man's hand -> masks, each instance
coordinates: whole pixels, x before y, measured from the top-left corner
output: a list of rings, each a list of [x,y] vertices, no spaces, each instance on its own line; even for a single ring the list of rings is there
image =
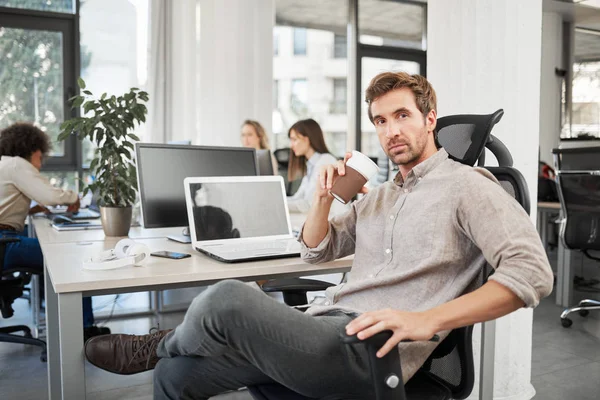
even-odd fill
[[[383,357],[403,340],[408,339],[416,341],[428,341],[438,332],[433,319],[426,312],[408,312],[390,309],[386,309],[364,313],[349,323],[346,327],[346,334],[351,335],[356,334],[360,340],[364,340],[382,331],[387,330],[393,331],[393,335],[377,353],[377,357]]]
[[[44,206],[40,204],[38,204],[33,207],[30,208],[29,213],[31,215],[43,212],[44,213],[49,214],[50,212],[50,210]]]
[[[329,191],[333,186],[336,180],[341,176],[345,176],[345,167],[347,160],[352,157],[352,152],[347,152],[343,161],[338,161],[337,163],[321,167],[319,174],[319,181],[315,195],[318,198],[326,198],[333,199]],[[359,193],[367,193],[369,189],[362,187]]]
[[[80,207],[80,200],[81,199],[77,198],[76,202],[72,203],[73,204],[68,205],[67,212],[78,212]]]

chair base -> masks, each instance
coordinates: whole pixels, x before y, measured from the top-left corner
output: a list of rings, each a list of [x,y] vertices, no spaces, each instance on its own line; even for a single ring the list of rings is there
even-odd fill
[[[562,326],[566,328],[570,327],[574,321],[568,318],[569,314],[577,312],[583,317],[587,316],[589,313],[589,311],[596,310],[600,310],[600,301],[588,299],[583,299],[585,300],[580,301],[577,306],[568,308],[563,311],[560,317]]]
[[[47,362],[47,351],[46,342],[32,337],[30,328],[23,325],[18,326],[14,326],[4,327],[0,328],[0,342],[11,343],[15,343],[31,345],[42,347],[42,352],[40,358],[42,362]],[[12,334],[15,332],[22,332],[25,334],[22,336]]]

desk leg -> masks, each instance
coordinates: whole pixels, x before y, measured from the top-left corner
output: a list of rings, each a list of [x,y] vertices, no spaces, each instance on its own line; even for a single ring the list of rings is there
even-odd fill
[[[82,294],[80,292],[58,294],[58,314],[61,369],[61,387],[63,400],[78,400],[85,399],[86,395],[85,372],[85,363],[83,347],[83,328],[82,305]]]
[[[558,246],[557,269],[557,281],[555,291],[556,289],[556,304],[563,307],[570,307],[572,304],[572,293],[571,289],[573,280],[573,274],[571,264],[572,252],[564,247],[560,241]]]
[[[481,323],[481,342],[480,359],[479,400],[492,400],[494,397],[494,379],[495,357],[495,348],[496,320]]]
[[[56,400],[61,398],[61,364],[60,353],[59,330],[58,305],[58,299],[57,295],[54,291],[50,277],[44,265],[45,283],[46,311],[46,334],[48,363],[48,391],[50,400]]]

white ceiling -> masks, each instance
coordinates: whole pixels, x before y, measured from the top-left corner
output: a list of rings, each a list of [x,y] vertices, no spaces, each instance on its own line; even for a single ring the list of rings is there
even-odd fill
[[[384,37],[399,41],[414,42],[420,42],[422,36],[423,18],[423,8],[417,5],[401,3],[388,0],[359,0],[359,20],[360,34]],[[330,30],[340,34],[345,34],[348,11],[348,0],[276,0],[276,22],[281,25],[301,26],[310,28]],[[594,59],[600,60],[600,0],[545,0],[545,10],[549,3],[558,4],[558,9],[570,8],[575,25],[590,30],[585,32],[580,30],[575,32],[575,59],[579,61]],[[426,4],[426,0],[419,1]]]
[[[418,5],[402,3],[386,0],[359,0],[359,20],[360,34],[378,36],[404,41],[421,42],[423,22],[423,7]],[[346,23],[348,16],[348,0],[276,0],[276,22],[281,25],[303,26],[311,28],[331,30],[342,35],[346,32]]]

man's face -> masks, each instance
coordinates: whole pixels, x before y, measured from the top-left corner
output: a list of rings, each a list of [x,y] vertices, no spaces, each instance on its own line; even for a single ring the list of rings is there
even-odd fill
[[[415,96],[409,88],[402,88],[387,93],[371,103],[371,109],[373,120],[380,143],[388,157],[396,164],[412,167],[430,156],[432,151],[436,152],[433,132],[436,122],[436,114],[433,109],[426,117],[418,110],[415,100]]]

